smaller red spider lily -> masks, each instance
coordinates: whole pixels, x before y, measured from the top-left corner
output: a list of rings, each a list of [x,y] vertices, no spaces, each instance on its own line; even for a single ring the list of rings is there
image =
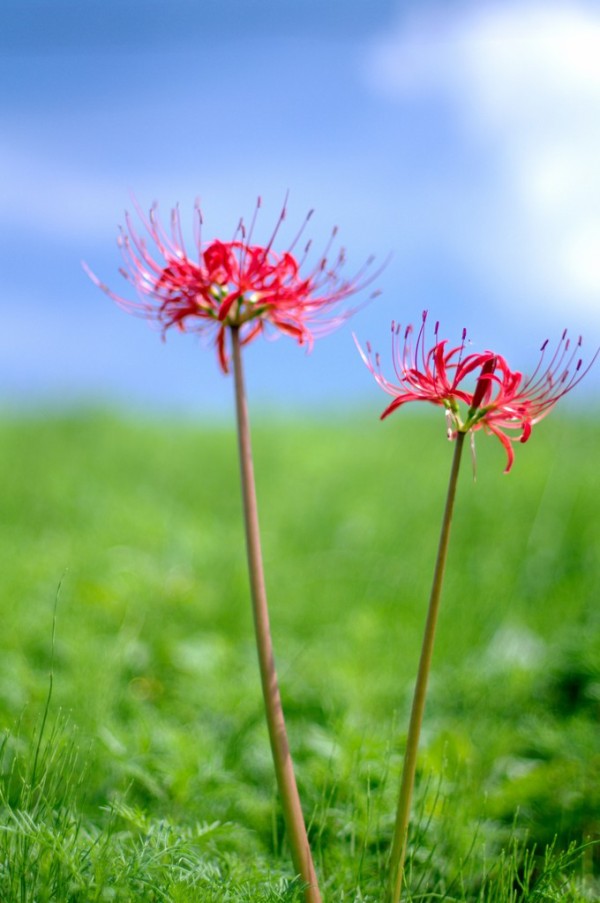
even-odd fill
[[[460,345],[447,349],[448,340],[439,340],[439,322],[435,323],[433,348],[425,349],[425,330],[428,313],[424,310],[421,325],[413,348],[412,339],[414,330],[410,324],[403,332],[400,325],[392,324],[392,350],[394,371],[398,382],[392,382],[382,374],[379,353],[373,356],[370,344],[366,343],[366,354],[354,338],[362,358],[380,386],[395,399],[381,414],[381,420],[408,402],[423,401],[442,406],[446,412],[449,439],[455,439],[458,433],[472,433],[480,429],[497,436],[507,453],[506,473],[510,472],[514,459],[513,441],[526,442],[531,435],[532,427],[546,416],[561,398],[577,385],[589,370],[599,353],[599,348],[585,369],[580,354],[582,339],[573,344],[565,329],[550,362],[545,362],[548,340],[543,343],[539,362],[533,374],[528,377],[510,369],[504,357],[491,351],[465,354],[467,334],[463,329]],[[470,379],[474,386],[464,386]],[[517,435],[511,435],[506,431],[517,431]]]
[[[202,238],[203,217],[198,202],[195,207],[194,239],[198,259],[191,259],[185,247],[178,208],[172,209],[169,234],[161,227],[156,203],[146,218],[136,204],[136,210],[155,250],[153,257],[145,239],[138,234],[128,213],[118,241],[124,261],[119,273],[136,288],[139,301],[132,301],[115,294],[84,264],[84,268],[95,284],[127,311],[159,323],[164,334],[173,325],[181,331],[213,335],[222,372],[229,372],[228,327],[237,328],[241,345],[246,345],[270,327],[311,348],[315,338],[336,328],[357,309],[341,311],[338,306],[350,296],[364,289],[379,273],[369,272],[374,258],[369,259],[359,272],[347,279],[342,274],[346,256],[342,248],[331,262],[328,256],[338,231],[336,227],[327,246],[311,268],[302,275],[311,247],[310,240],[305,244],[299,260],[293,253],[313,212],[309,212],[290,247],[284,252],[273,251],[273,245],[286,215],[285,202],[269,241],[264,245],[253,244],[252,237],[261,201],[259,197],[249,230],[241,219],[231,241],[213,240],[205,244]]]

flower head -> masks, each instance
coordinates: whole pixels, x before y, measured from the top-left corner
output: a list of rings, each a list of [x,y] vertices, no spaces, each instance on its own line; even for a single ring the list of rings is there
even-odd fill
[[[439,323],[434,324],[434,345],[426,351],[425,334],[427,311],[422,314],[422,323],[413,346],[414,329],[410,325],[404,329],[392,322],[392,343],[393,365],[397,382],[390,381],[381,372],[379,354],[373,356],[370,345],[366,344],[366,353],[358,346],[361,356],[379,384],[394,399],[381,415],[382,420],[407,402],[424,401],[443,407],[446,412],[449,439],[454,439],[458,433],[474,432],[481,429],[498,437],[507,454],[506,473],[511,469],[514,458],[513,441],[527,442],[534,425],[549,413],[557,402],[578,383],[589,370],[599,351],[584,369],[580,352],[582,339],[572,343],[565,330],[551,358],[547,361],[548,341],[543,342],[539,363],[529,378],[510,369],[504,357],[491,351],[465,354],[467,330],[463,330],[460,344],[449,349],[447,340],[439,340]]]
[[[240,220],[232,240],[203,242],[202,235],[203,218],[199,205],[195,206],[195,260],[189,256],[184,245],[178,207],[171,212],[170,231],[166,232],[161,225],[155,204],[146,217],[136,208],[153,248],[149,249],[146,239],[138,234],[128,213],[118,241],[125,264],[120,272],[135,288],[139,300],[129,300],[114,293],[84,265],[87,273],[100,288],[127,311],[159,323],[164,334],[173,325],[182,331],[208,334],[213,337],[222,371],[228,372],[227,327],[239,329],[241,344],[246,344],[270,327],[277,333],[285,333],[311,348],[315,337],[332,330],[352,314],[353,310],[340,311],[339,306],[347,297],[365,288],[376,276],[368,271],[374,259],[369,259],[361,271],[348,279],[342,274],[346,256],[342,248],[331,262],[328,256],[337,233],[334,229],[329,243],[312,267],[303,273],[312,242],[305,243],[299,260],[293,253],[311,216],[311,210],[289,248],[282,252],[274,251],[273,245],[286,215],[285,204],[267,245],[253,243],[253,230],[261,203],[260,197],[249,228]]]

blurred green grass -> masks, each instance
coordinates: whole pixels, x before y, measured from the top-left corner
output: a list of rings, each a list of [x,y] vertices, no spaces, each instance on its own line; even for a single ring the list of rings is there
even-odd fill
[[[244,838],[232,846],[243,859],[261,856],[285,872],[285,855],[262,713],[247,586],[235,436],[230,426],[132,420],[97,411],[58,417],[5,418],[0,424],[0,560],[3,582],[3,628],[0,634],[0,723],[16,741],[35,737],[47,693],[54,600],[59,582],[52,710],[66,712],[87,766],[76,801],[78,809],[101,826],[103,807],[118,799],[151,817],[190,823],[232,822]],[[597,418],[554,415],[536,429],[507,477],[500,443],[477,434],[477,482],[464,456],[422,746],[417,802],[422,820],[433,822],[427,834],[414,827],[413,881],[449,882],[474,843],[495,856],[517,831],[542,847],[557,837],[559,848],[600,836],[600,519],[599,428]],[[425,416],[404,414],[380,424],[374,418],[257,421],[254,430],[254,450],[266,571],[276,655],[302,795],[326,886],[338,894],[377,882],[389,842],[404,738],[450,463],[443,421],[429,410]],[[598,868],[598,852],[590,847],[583,866],[589,879]]]

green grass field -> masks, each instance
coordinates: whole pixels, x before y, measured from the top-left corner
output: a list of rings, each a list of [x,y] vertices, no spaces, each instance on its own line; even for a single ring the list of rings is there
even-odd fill
[[[294,901],[302,898],[289,863],[264,726],[247,584],[234,427],[122,420],[108,415],[84,413],[61,418],[4,419],[0,426],[2,629],[0,633],[0,725],[4,731],[0,801],[0,901]],[[408,869],[411,900],[512,901],[600,900],[600,427],[597,419],[561,418],[560,411],[537,428],[507,477],[500,443],[477,434],[477,482],[464,456],[420,760]],[[255,423],[254,452],[274,642],[298,780],[326,901],[381,901],[401,767],[403,745],[451,457],[441,414],[429,411],[378,423],[376,414],[349,419]],[[44,722],[51,672],[52,696]]]

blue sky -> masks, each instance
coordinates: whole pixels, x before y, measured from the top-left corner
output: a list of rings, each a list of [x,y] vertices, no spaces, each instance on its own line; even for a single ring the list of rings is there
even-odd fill
[[[241,215],[251,215],[258,194],[265,200],[260,222],[267,236],[288,189],[290,236],[309,208],[316,208],[312,231],[317,247],[336,223],[351,266],[358,268],[371,253],[392,259],[378,281],[383,295],[340,331],[319,341],[310,356],[286,339],[253,345],[245,356],[253,404],[292,414],[305,409],[346,410],[358,403],[382,409],[386,401],[359,360],[350,332],[370,341],[389,359],[389,321],[415,322],[426,307],[451,339],[466,325],[475,350],[490,347],[504,354],[515,368],[532,368],[542,339],[557,339],[564,326],[583,337],[591,355],[600,339],[600,4],[569,2],[391,2],[387,0],[170,0],[129,0],[4,0],[0,20],[0,172],[0,260],[3,272],[0,398],[8,406],[88,400],[165,413],[230,414],[232,386],[218,371],[212,352],[190,336],[172,335],[164,345],[148,325],[123,313],[92,285],[79,266],[83,258],[115,290],[122,291],[115,235],[133,193],[145,208],[156,200],[165,215],[176,202],[191,229],[194,198],[201,197],[207,236],[229,237]],[[600,366],[577,391],[582,398],[600,386]]]

